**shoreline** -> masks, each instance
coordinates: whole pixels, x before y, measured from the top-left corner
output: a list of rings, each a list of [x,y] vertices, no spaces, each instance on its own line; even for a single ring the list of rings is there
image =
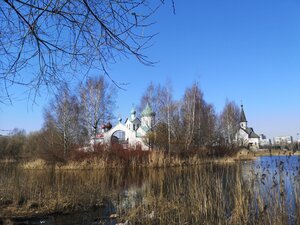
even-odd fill
[[[47,169],[53,168],[56,170],[88,170],[107,169],[130,168],[134,169],[139,168],[164,168],[181,167],[203,165],[211,163],[233,163],[241,161],[255,160],[259,157],[266,156],[300,156],[300,151],[295,152],[284,150],[271,150],[265,149],[256,151],[252,150],[244,149],[240,149],[236,154],[232,156],[214,157],[201,157],[197,155],[189,156],[185,158],[181,158],[178,156],[173,156],[169,157],[160,152],[153,152],[146,160],[140,161],[134,161],[111,160],[94,157],[95,158],[90,158],[80,161],[71,161],[64,163],[49,163],[41,159],[37,159],[32,161],[22,162],[16,162],[20,168],[28,170],[32,170]]]
[[[1,164],[14,164],[21,169],[28,170],[32,170],[53,169],[57,171],[72,170],[87,170],[110,169],[121,169],[126,168],[130,169],[147,168],[168,168],[192,166],[203,165],[213,163],[219,164],[234,163],[241,161],[255,160],[259,157],[266,156],[300,156],[300,151],[293,152],[286,150],[269,150],[267,149],[257,150],[242,149],[231,156],[209,157],[211,156],[203,157],[196,154],[184,157],[180,157],[179,155],[175,155],[168,157],[164,152],[154,151],[149,154],[150,155],[143,159],[130,159],[126,161],[119,159],[110,160],[105,158],[93,157],[79,161],[71,160],[65,163],[57,162],[48,162],[39,158],[34,160],[21,162],[16,160],[9,160],[5,159],[0,161]]]

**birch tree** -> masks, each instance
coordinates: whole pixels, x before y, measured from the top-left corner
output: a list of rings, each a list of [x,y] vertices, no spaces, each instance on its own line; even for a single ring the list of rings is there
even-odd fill
[[[184,137],[184,148],[186,151],[193,147],[198,149],[203,146],[209,146],[213,142],[215,138],[216,124],[216,116],[213,105],[207,103],[204,99],[203,94],[198,84],[194,83],[191,87],[186,89],[182,102],[181,107],[181,117],[183,130],[182,137]]]
[[[95,136],[99,131],[100,125],[110,122],[113,118],[113,111],[115,104],[115,97],[116,90],[107,83],[103,76],[96,78],[89,78],[84,85],[80,86],[80,103],[83,108],[83,123],[88,131],[90,137]]]
[[[195,120],[196,122],[196,102],[199,101],[201,93],[198,87],[198,85],[194,84],[191,88],[187,88],[184,95],[183,99],[182,108],[182,116],[183,124],[185,131],[183,135],[184,139],[184,147],[185,151],[189,150],[195,134],[196,125]]]
[[[210,146],[214,144],[217,140],[217,116],[213,105],[205,102],[204,107],[203,105],[202,118],[201,137],[201,145],[208,146]]]
[[[240,111],[238,106],[235,102],[231,101],[226,101],[225,107],[224,108],[220,116],[220,129],[222,133],[224,139],[226,140],[227,144],[232,144],[236,134],[239,128]]]
[[[150,83],[142,97],[140,102],[139,111],[143,110],[147,103],[149,103],[156,114],[155,120],[156,122],[154,126],[155,133],[157,138],[155,138],[154,145],[161,147],[164,146],[163,148],[170,154],[171,149],[172,127],[172,120],[175,106],[172,94],[172,86],[170,81],[167,81],[165,85],[159,85],[161,84],[155,85],[154,83]]]
[[[71,149],[73,145],[78,144],[77,139],[80,128],[79,119],[80,111],[80,107],[78,103],[77,97],[71,94],[67,85],[63,85],[58,93],[50,102],[49,107],[45,111],[45,124],[48,128],[53,129],[52,135],[58,135],[59,145],[61,146],[63,153],[63,157],[66,158]]]

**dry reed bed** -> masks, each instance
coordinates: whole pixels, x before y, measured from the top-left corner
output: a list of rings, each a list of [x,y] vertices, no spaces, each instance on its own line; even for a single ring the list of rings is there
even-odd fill
[[[206,157],[200,156],[196,154],[191,154],[183,157],[175,154],[170,156],[164,152],[158,151],[153,151],[147,152],[142,156],[136,156],[133,150],[132,156],[126,156],[126,158],[123,157],[113,158],[105,156],[94,156],[88,157],[78,160],[70,160],[64,163],[57,162],[51,163],[45,161],[41,159],[20,163],[19,166],[24,169],[45,169],[54,168],[57,170],[78,170],[93,169],[122,168],[139,168],[143,167],[154,168],[179,167],[183,166],[200,165],[213,162],[218,163],[232,163],[240,159],[237,157],[220,157],[216,158],[212,157]]]
[[[212,164],[203,168],[192,171],[188,170],[181,175],[163,176],[163,181],[155,184],[144,192],[144,199],[140,205],[129,210],[124,214],[123,221],[127,220],[134,224],[265,224],[300,224],[299,195],[299,180],[292,181],[290,189],[286,189],[283,182],[274,188],[270,186],[266,186],[262,182],[261,177],[256,179],[254,174],[248,174],[253,178],[246,182],[239,166],[216,166]],[[295,196],[293,202],[289,198],[291,194]],[[280,176],[286,176],[284,170]],[[186,180],[183,176],[187,176]],[[270,178],[263,178],[265,180]]]
[[[0,217],[6,217],[20,215],[26,215],[85,210],[103,204],[104,199],[110,199],[115,206],[122,220],[128,220],[132,224],[276,224],[300,224],[299,197],[300,190],[299,183],[299,176],[294,180],[283,170],[278,169],[279,184],[275,187],[262,184],[268,179],[272,180],[273,174],[267,174],[264,180],[262,172],[257,175],[255,168],[244,171],[239,163],[231,164],[221,164],[207,163],[201,166],[152,169],[145,168],[90,170],[58,170],[54,168],[42,170],[25,170],[18,168],[12,169],[7,167],[0,175]],[[284,181],[290,178],[292,186],[287,190]],[[154,158],[155,165],[163,165],[164,161]],[[294,194],[295,201],[291,202],[288,196]],[[128,190],[125,196],[123,190]]]
[[[33,161],[25,162],[19,165],[24,169],[41,169],[54,168],[58,170],[94,169],[117,168],[123,168],[127,167],[134,168],[142,167],[157,168],[174,167],[190,165],[202,165],[208,163],[235,163],[236,161],[247,160],[254,160],[260,156],[269,156],[271,155],[276,156],[280,155],[287,156],[297,155],[298,153],[276,150],[277,151],[272,150],[271,153],[267,150],[257,151],[252,151],[245,149],[243,149],[228,156],[224,155],[220,157],[207,156],[196,153],[191,153],[183,156],[179,154],[175,154],[169,155],[160,151],[151,151],[147,152],[130,150],[118,150],[112,153],[102,151],[101,154],[93,153],[81,153],[75,157],[72,158],[64,163],[58,162],[50,163],[41,159],[37,159]]]
[[[119,177],[104,171],[90,174],[90,171],[73,173],[74,172],[58,172],[54,170],[30,170],[24,171],[19,169],[10,171],[5,176],[1,175],[0,190],[0,217],[30,216],[34,215],[55,213],[60,212],[69,212],[86,210],[92,207],[100,207],[104,202],[104,197],[108,195],[110,189],[109,185],[119,182]]]

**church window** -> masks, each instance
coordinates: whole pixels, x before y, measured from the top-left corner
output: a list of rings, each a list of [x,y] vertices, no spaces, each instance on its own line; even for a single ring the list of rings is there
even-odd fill
[[[135,124],[133,124],[133,130],[135,130]]]

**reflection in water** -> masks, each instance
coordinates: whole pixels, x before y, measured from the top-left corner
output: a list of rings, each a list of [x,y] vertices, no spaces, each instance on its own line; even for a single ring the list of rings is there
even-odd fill
[[[255,161],[244,162],[227,165],[208,164],[203,166],[184,168],[150,169],[127,170],[123,169],[71,171],[39,170],[22,170],[12,166],[4,166],[0,173],[0,215],[3,219],[3,223],[12,224],[112,224],[122,221],[128,221],[132,224],[268,224],[299,224],[299,157],[292,157],[262,157]],[[38,216],[31,218],[25,218],[28,213]],[[54,212],[46,217],[37,215]],[[17,220],[13,215],[25,215]]]

